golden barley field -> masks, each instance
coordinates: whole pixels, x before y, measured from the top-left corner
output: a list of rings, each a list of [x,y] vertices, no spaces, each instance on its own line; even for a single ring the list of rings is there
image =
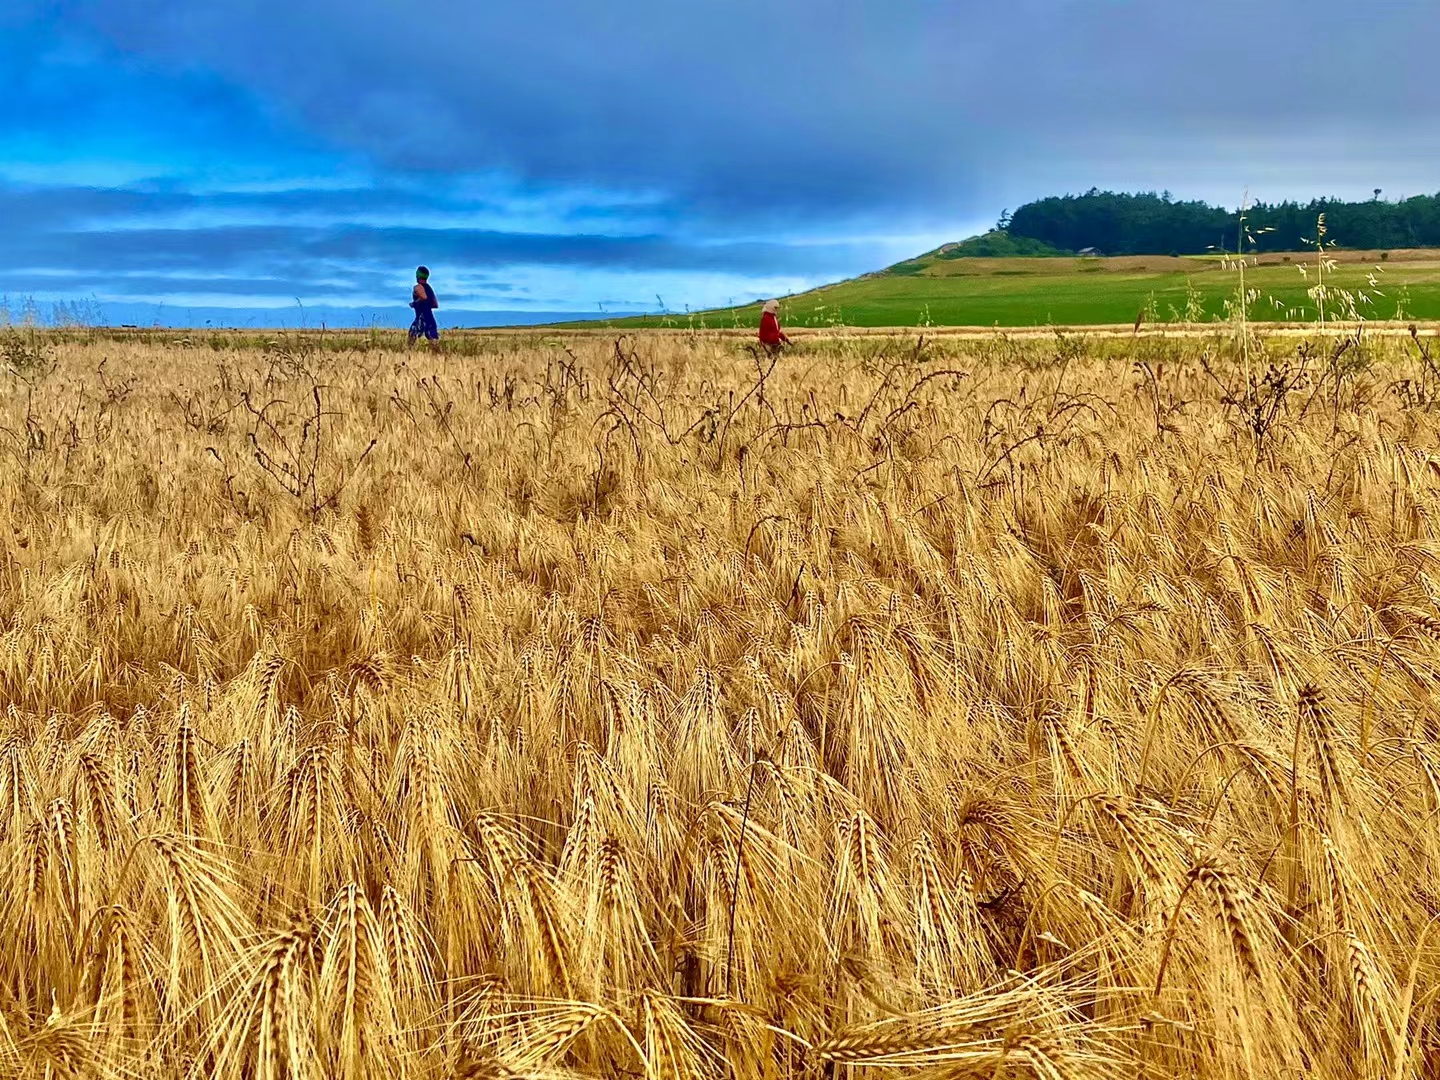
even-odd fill
[[[10,334],[0,404],[0,929],[0,1075],[27,1078],[431,1078],[1376,1077],[1440,1076],[1440,683],[1440,417],[1425,338],[1236,341],[1232,336],[811,337],[776,362],[721,334],[457,336],[446,354],[406,353],[386,334],[264,338]]]

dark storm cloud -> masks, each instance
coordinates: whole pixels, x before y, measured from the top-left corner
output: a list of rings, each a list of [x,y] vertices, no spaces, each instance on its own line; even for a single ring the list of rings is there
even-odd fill
[[[711,5],[557,3],[401,6],[375,0],[299,5],[262,2],[243,7],[167,3],[83,4],[79,8],[126,49],[174,63],[205,63],[282,106],[298,123],[398,168],[444,171],[499,167],[534,179],[672,191],[695,212],[751,219],[776,209],[825,218],[863,213],[921,190],[964,191],[969,168],[950,148],[966,124],[952,103],[927,100],[938,62],[923,26],[939,8],[906,0],[837,7],[830,3],[762,4],[747,0]],[[944,177],[927,171],[944,163]]]

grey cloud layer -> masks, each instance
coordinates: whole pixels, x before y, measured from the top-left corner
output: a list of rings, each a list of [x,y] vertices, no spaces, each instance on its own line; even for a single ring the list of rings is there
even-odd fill
[[[1087,134],[1160,146],[1199,139],[1220,146],[1229,135],[1277,130],[1333,131],[1351,124],[1400,134],[1440,118],[1440,100],[1428,89],[1428,45],[1440,30],[1440,7],[1431,0],[1394,0],[1365,6],[1339,0],[1134,0],[1011,0],[740,0],[678,4],[668,0],[549,0],[479,5],[463,0],[435,0],[420,7],[381,0],[257,0],[242,7],[163,0],[82,0],[77,8],[126,47],[146,54],[211,64],[276,101],[316,130],[398,166],[439,169],[503,166],[527,176],[665,187],[700,211],[727,215],[773,211],[838,214],[939,199],[953,208],[982,192],[1000,191],[1055,139]]]

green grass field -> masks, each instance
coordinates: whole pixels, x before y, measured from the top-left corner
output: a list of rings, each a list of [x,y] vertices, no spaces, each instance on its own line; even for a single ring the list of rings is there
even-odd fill
[[[1183,257],[948,259],[931,255],[873,274],[783,299],[782,322],[788,328],[916,326],[1029,327],[1033,326],[1129,324],[1144,311],[1146,322],[1223,320],[1239,286],[1239,273],[1214,257]],[[1336,253],[1337,265],[1326,273],[1328,319],[1349,317],[1350,297],[1365,320],[1440,320],[1440,252],[1394,252],[1382,263],[1379,252]],[[1309,294],[1317,280],[1313,254],[1269,255],[1245,270],[1246,291],[1253,290],[1249,311],[1252,319],[1282,322],[1313,322],[1318,317],[1317,303]],[[686,315],[655,316],[615,321],[618,326],[726,328],[759,325],[759,304]]]

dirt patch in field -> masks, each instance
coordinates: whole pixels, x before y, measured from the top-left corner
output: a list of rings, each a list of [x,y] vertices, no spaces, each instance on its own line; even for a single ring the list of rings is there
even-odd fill
[[[1022,272],[1040,276],[1063,276],[1079,272],[1142,273],[1203,273],[1223,270],[1225,258],[1219,255],[1188,256],[1135,255],[1098,258],[1061,257],[1053,258],[968,258],[934,261],[917,276],[942,278],[968,276],[1012,276]],[[1440,268],[1440,249],[1398,249],[1387,252],[1334,250],[1328,252],[1329,258],[1342,265],[1384,265],[1403,264],[1408,268]],[[1268,253],[1250,258],[1253,265],[1280,266],[1315,262],[1315,251],[1304,252]]]
[[[1108,258],[1059,257],[1055,258],[972,258],[948,260],[937,260],[923,270],[920,276],[944,278],[967,276],[1011,276],[1024,273],[1039,276],[1064,276],[1082,272],[1203,272],[1213,268],[1208,261],[1190,257],[1148,256],[1125,256]]]

